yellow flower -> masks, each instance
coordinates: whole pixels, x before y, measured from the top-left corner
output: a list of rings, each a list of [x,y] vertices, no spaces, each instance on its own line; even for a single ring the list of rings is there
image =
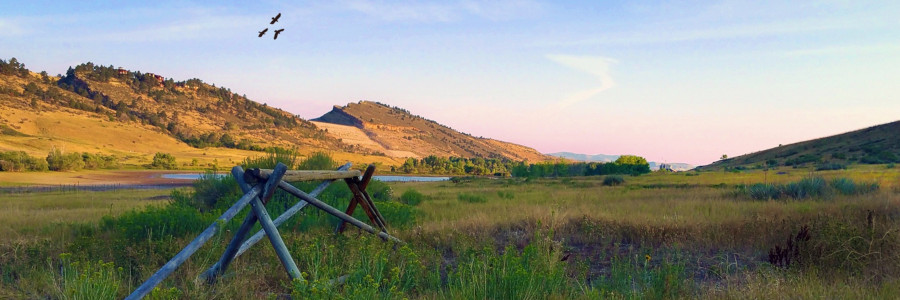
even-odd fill
[[[651,260],[651,256],[650,254],[646,254],[645,257],[646,261],[650,262],[649,261]]]

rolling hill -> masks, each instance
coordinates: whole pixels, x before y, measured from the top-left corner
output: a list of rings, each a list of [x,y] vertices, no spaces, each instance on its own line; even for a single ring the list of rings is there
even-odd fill
[[[900,162],[900,121],[894,122],[827,137],[785,145],[770,149],[721,160],[706,166],[699,167],[700,170],[717,170],[725,168],[754,168],[784,166],[803,167],[831,168],[854,163],[869,164],[894,163]]]
[[[544,156],[531,148],[489,139],[472,137],[426,119],[408,114],[405,110],[367,102],[332,111],[323,116],[336,117],[345,110],[350,113],[334,123],[308,121],[280,109],[256,102],[225,88],[206,83],[199,79],[179,81],[156,74],[88,63],[69,68],[64,75],[51,76],[46,72],[34,73],[23,65],[12,58],[8,63],[0,59],[0,151],[23,151],[35,157],[44,157],[52,149],[60,149],[65,152],[84,152],[116,155],[124,165],[138,166],[148,163],[156,152],[172,153],[182,166],[201,167],[215,164],[231,165],[270,147],[297,148],[301,154],[317,151],[328,151],[338,160],[389,165],[401,165],[406,157],[443,156],[506,158],[513,160],[543,160]]]
[[[312,120],[314,124],[326,129],[330,135],[354,146],[396,157],[422,157],[432,155],[443,157],[451,156],[462,157],[477,157],[505,159],[517,161],[527,160],[532,162],[543,161],[550,158],[531,148],[488,138],[476,137],[460,132],[431,120],[412,114],[406,110],[375,102],[361,101],[343,106],[336,106],[329,112],[318,118]]]

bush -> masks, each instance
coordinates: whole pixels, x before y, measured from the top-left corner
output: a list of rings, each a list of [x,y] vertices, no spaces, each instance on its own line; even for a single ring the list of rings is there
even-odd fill
[[[817,165],[816,169],[817,171],[830,170],[839,170],[846,169],[846,165],[841,164],[837,163],[824,163]]]
[[[87,153],[82,153],[82,159],[84,163],[84,169],[110,169],[119,167],[117,156],[113,155],[93,154]]]
[[[747,191],[751,198],[758,200],[778,199],[781,195],[781,191],[776,185],[770,184],[757,183],[750,186]]]
[[[620,175],[607,175],[609,176],[605,176],[602,184],[608,186],[615,186],[623,184],[625,181],[624,177]]]
[[[487,202],[487,200],[484,196],[480,195],[464,193],[459,193],[457,198],[460,201],[471,203],[483,203]]]
[[[241,164],[244,169],[258,168],[265,169],[273,169],[279,162],[285,164],[290,169],[294,169],[297,165],[299,155],[295,149],[287,149],[276,147],[267,150],[265,155],[256,157],[249,157],[244,159]]]
[[[81,153],[73,153],[63,154],[59,149],[55,148],[51,150],[46,159],[48,166],[49,170],[58,171],[73,171],[82,169],[84,166],[84,162]]]
[[[151,168],[167,169],[168,170],[177,169],[177,165],[175,157],[170,154],[166,153],[157,152],[154,156],[152,163],[150,165]]]
[[[119,287],[123,284],[120,275],[123,271],[122,268],[116,268],[112,262],[106,263],[101,260],[96,262],[89,261],[85,262],[71,261],[71,254],[67,253],[60,254],[61,261],[60,272],[62,286],[60,299],[112,299],[117,296]]]
[[[48,171],[48,165],[46,160],[29,156],[25,151],[9,151],[0,153],[0,171],[14,172],[27,171]]]
[[[848,178],[835,178],[831,182],[827,182],[821,177],[808,177],[796,182],[792,182],[784,185],[768,184],[759,183],[748,186],[744,185],[739,187],[737,194],[743,194],[757,200],[779,199],[785,197],[789,197],[795,200],[801,200],[806,198],[821,197],[827,197],[836,193],[843,195],[859,195],[877,191],[880,186],[876,183],[857,183]]]
[[[425,196],[421,193],[414,189],[407,189],[400,197],[400,202],[405,204],[414,206],[420,204],[424,200]]]
[[[302,170],[332,170],[337,168],[338,164],[328,153],[322,152],[314,152],[305,159],[301,160],[297,166],[297,169]]]

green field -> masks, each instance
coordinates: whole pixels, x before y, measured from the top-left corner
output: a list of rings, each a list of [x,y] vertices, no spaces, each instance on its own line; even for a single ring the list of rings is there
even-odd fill
[[[219,256],[244,214],[223,225],[225,230],[195,254],[151,295],[159,299],[274,298],[291,293],[296,298],[443,298],[465,299],[690,298],[900,298],[900,169],[868,164],[834,172],[791,169],[743,172],[657,173],[625,178],[625,184],[606,186],[602,177],[515,179],[476,178],[434,183],[393,183],[369,187],[393,234],[409,244],[398,248],[352,228],[339,237],[331,233],[334,219],[309,208],[281,228],[286,243],[306,280],[290,282],[268,242],[263,241],[233,263],[222,281],[210,286],[195,278]],[[89,297],[124,297],[176,253],[227,206],[225,199],[213,204],[210,196],[227,184],[211,183],[171,194],[174,201],[160,199],[170,191],[155,190],[92,192],[0,193],[0,298],[68,298],[90,292]],[[750,186],[765,182],[781,193],[778,199],[754,199]],[[340,209],[346,208],[346,194],[337,188],[320,197]],[[289,198],[279,194],[268,206],[273,216],[282,211]],[[770,249],[787,247],[790,238],[793,250],[770,263]],[[328,281],[347,274],[344,285],[331,285]],[[217,194],[233,201],[234,190]],[[799,232],[808,227],[808,240]]]

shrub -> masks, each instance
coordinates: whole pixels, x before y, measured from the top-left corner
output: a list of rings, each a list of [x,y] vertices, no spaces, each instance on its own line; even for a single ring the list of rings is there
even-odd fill
[[[152,163],[150,165],[151,168],[157,168],[170,170],[173,169],[177,169],[177,165],[175,157],[170,154],[166,153],[157,152],[154,156]]]
[[[608,186],[615,186],[623,184],[625,181],[624,177],[620,175],[608,175],[604,177],[603,182],[602,184]]]
[[[84,162],[81,154],[77,153],[71,153],[65,154],[57,148],[53,148],[49,153],[46,159],[48,166],[49,170],[58,171],[70,171],[79,170],[83,168]]]
[[[11,171],[15,172],[26,171],[48,171],[48,165],[46,160],[29,156],[25,151],[9,151],[0,153],[0,171]]]
[[[831,186],[839,193],[843,195],[857,195],[869,193],[873,192],[878,190],[879,186],[876,182],[866,183],[864,182],[860,183],[856,183],[852,180],[847,178],[841,178],[836,178],[831,181]]]
[[[299,155],[295,149],[286,149],[278,147],[267,149],[266,154],[262,156],[244,158],[241,164],[243,168],[248,169],[253,168],[272,169],[280,162],[286,165],[290,169],[294,169],[297,164]]]
[[[460,201],[471,203],[483,203],[487,202],[487,200],[484,196],[480,195],[465,193],[459,193],[457,198]]]
[[[781,191],[776,185],[770,184],[757,183],[752,185],[748,189],[747,187],[747,192],[751,198],[758,200],[778,199],[781,195]]]
[[[297,166],[297,169],[302,170],[332,170],[337,168],[338,164],[328,153],[322,152],[314,152],[305,159],[301,160]]]
[[[132,243],[143,241],[150,239],[159,240],[166,237],[182,237],[188,234],[199,232],[214,222],[218,215],[200,213],[194,208],[181,205],[169,205],[164,207],[150,206],[140,211],[133,211],[127,212],[117,217],[104,217],[101,221],[101,225],[104,230],[117,232],[124,238]]]
[[[407,189],[400,197],[400,202],[409,205],[414,205],[414,206],[419,204],[424,200],[425,196],[421,193],[414,189]]]
[[[846,169],[846,165],[841,164],[837,163],[824,163],[817,165],[816,169],[817,171],[830,170],[837,170]]]
[[[86,152],[82,154],[82,159],[84,163],[84,169],[109,169],[118,167],[118,158],[114,155],[92,154]]]
[[[67,253],[60,254],[61,261],[60,272],[62,286],[60,298],[65,299],[112,299],[116,297],[120,286],[122,282],[119,275],[123,272],[121,268],[116,268],[112,262],[106,263],[101,260],[96,262],[89,261],[85,262],[71,261],[71,254]]]

